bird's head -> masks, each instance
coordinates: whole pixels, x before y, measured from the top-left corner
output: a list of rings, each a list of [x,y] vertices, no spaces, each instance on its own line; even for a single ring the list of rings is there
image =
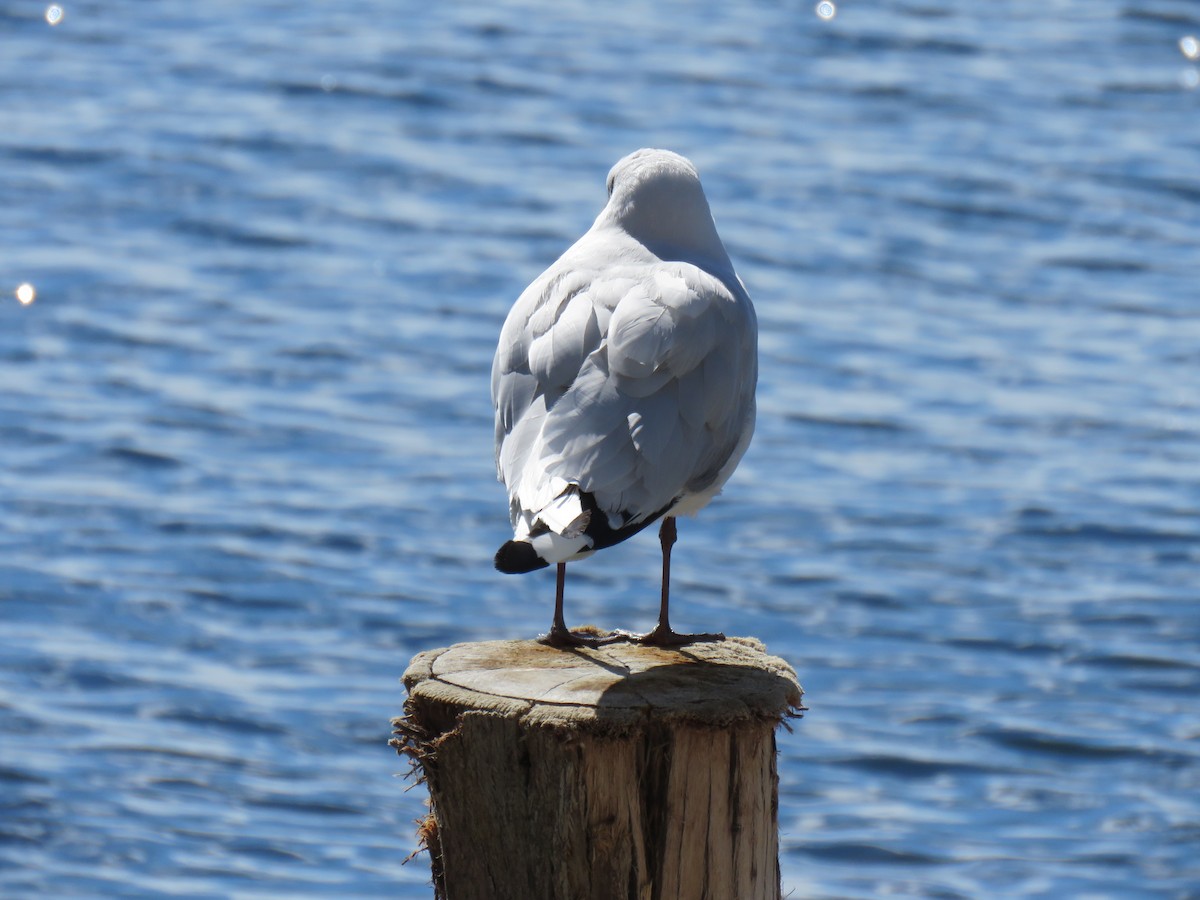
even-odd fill
[[[640,149],[623,158],[612,167],[607,177],[608,201],[596,224],[616,224],[661,257],[690,260],[694,257],[706,258],[716,262],[728,259],[720,240],[696,168],[687,158],[671,151],[659,149]]]

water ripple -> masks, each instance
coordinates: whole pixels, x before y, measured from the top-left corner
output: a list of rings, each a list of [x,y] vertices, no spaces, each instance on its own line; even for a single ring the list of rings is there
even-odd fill
[[[591,222],[611,162],[638,145],[673,146],[695,159],[762,326],[758,435],[725,496],[680,531],[676,585],[679,624],[761,634],[800,671],[811,712],[779,745],[784,889],[814,896],[1184,896],[1194,889],[1198,802],[1195,576],[1200,554],[1195,248],[1200,242],[1194,111],[1178,40],[1200,28],[1189,3],[1104,0],[1071,18],[1034,3],[842,5],[831,21],[789,4],[548,6],[436,4],[411,17],[384,4],[193,6],[113,1],[46,23],[42,9],[0,13],[6,28],[0,224],[6,236],[0,331],[0,889],[4,896],[133,896],[429,896],[423,861],[402,868],[422,806],[385,744],[405,662],[421,648],[544,631],[553,581],[497,579],[489,561],[506,528],[502,491],[494,479],[487,377],[496,334],[514,295]],[[572,575],[572,616],[640,628],[655,614],[656,543],[634,540]]]

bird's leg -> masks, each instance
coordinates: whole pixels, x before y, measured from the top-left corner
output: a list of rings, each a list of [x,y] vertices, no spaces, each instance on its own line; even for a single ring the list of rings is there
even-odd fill
[[[538,642],[555,647],[579,646],[596,647],[625,638],[613,635],[583,635],[572,632],[566,627],[563,613],[566,563],[560,562],[557,566],[555,611],[551,628],[548,633],[539,637]]]
[[[567,633],[564,617],[564,602],[565,584],[566,562],[559,562],[556,568],[556,596],[553,622],[549,635]]]
[[[677,538],[677,531],[674,517],[664,517],[660,530],[660,539],[663,557],[661,597],[659,618],[656,626],[652,631],[633,639],[640,643],[658,646],[678,646],[695,642],[725,640],[724,635],[720,633],[683,634],[672,631],[669,621],[669,591],[671,550]]]
[[[659,534],[662,553],[662,579],[659,620],[655,630],[668,634],[673,634],[669,621],[670,558],[672,549],[677,539],[677,530],[674,517],[667,516],[663,519]]]

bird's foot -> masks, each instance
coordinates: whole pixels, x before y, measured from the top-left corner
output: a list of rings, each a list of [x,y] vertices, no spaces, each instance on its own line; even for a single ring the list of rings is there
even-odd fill
[[[647,646],[668,647],[679,647],[694,643],[707,642],[717,642],[726,640],[724,633],[697,633],[687,634],[675,632],[670,627],[665,627],[660,624],[650,632],[640,635],[627,632],[619,632],[624,639]]]
[[[537,642],[556,648],[579,647],[597,648],[609,644],[629,639],[624,633],[616,632],[606,632],[591,626],[585,626],[579,630],[573,631],[564,627],[552,626],[549,632],[538,637]]]

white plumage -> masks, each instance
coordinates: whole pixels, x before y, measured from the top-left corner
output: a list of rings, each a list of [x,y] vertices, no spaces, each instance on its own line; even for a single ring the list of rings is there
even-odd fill
[[[695,167],[683,156],[664,150],[640,150],[619,161],[608,175],[609,200],[589,230],[519,296],[504,324],[492,370],[492,396],[496,411],[496,457],[499,479],[507,486],[514,537],[497,552],[496,568],[516,573],[559,563],[559,595],[551,641],[580,641],[561,624],[563,564],[622,540],[664,516],[664,586],[659,638],[666,624],[667,563],[676,515],[695,513],[718,493],[748,447],[754,426],[757,365],[755,310],[720,241]]]

